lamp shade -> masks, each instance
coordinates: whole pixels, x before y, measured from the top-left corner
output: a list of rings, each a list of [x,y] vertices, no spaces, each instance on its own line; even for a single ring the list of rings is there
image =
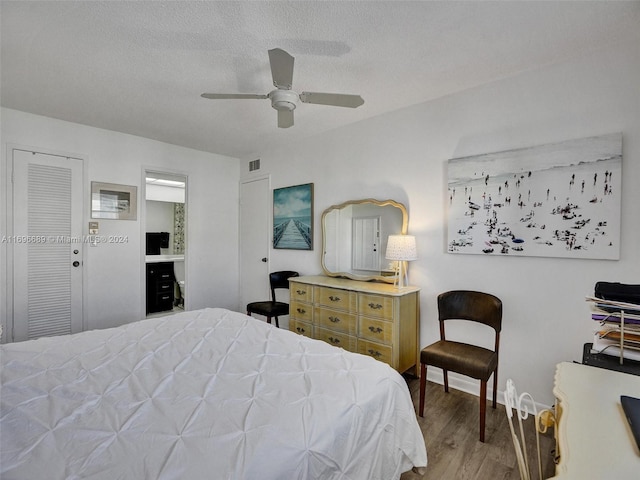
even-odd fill
[[[388,260],[410,261],[418,259],[415,236],[411,235],[389,235],[385,257]]]

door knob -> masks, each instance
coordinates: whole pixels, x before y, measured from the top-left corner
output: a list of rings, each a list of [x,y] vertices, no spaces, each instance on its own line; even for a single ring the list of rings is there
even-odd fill
[[[266,263],[268,261],[267,257],[263,257],[261,260],[262,262]]]
[[[80,264],[80,262],[78,261],[74,261],[72,265],[75,267],[78,267]]]

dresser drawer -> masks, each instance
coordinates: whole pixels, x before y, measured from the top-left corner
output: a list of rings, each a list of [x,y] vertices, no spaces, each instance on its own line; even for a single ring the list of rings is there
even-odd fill
[[[170,310],[172,310],[174,298],[172,291],[162,294],[162,293],[155,295],[151,298],[147,300],[147,309],[149,313],[160,312]]]
[[[314,323],[319,326],[329,329],[347,333],[353,335],[357,335],[357,316],[354,314],[339,310],[335,310],[322,307],[316,307],[314,310]]]
[[[360,317],[359,322],[359,337],[376,342],[391,345],[393,344],[393,323],[389,321],[367,317]]]
[[[156,293],[164,293],[168,292],[173,291],[174,285],[175,284],[171,281],[161,281],[156,283],[156,285],[155,289]]]
[[[387,345],[382,345],[377,343],[364,340],[360,339],[358,342],[358,353],[371,356],[372,357],[383,362],[391,364],[392,362],[392,347]]]
[[[360,293],[358,296],[358,310],[361,315],[371,316],[391,320],[393,319],[393,297]]]
[[[316,303],[333,308],[351,311],[355,311],[357,304],[357,293],[350,291],[325,287],[315,287],[314,298]]]
[[[313,291],[313,286],[295,282],[291,280],[290,285],[290,300],[296,300],[309,303],[312,303],[313,299],[312,293]]]
[[[349,334],[334,331],[319,327],[315,327],[314,338],[324,341],[334,346],[339,347],[349,351],[356,352],[357,345],[357,341],[356,337],[348,335]]]
[[[290,319],[289,324],[289,329],[294,332],[307,337],[313,338],[313,324],[305,322],[294,319]]]
[[[295,300],[291,300],[290,303],[289,313],[290,311],[290,317],[295,319],[312,323],[312,319],[313,309],[312,305]]]

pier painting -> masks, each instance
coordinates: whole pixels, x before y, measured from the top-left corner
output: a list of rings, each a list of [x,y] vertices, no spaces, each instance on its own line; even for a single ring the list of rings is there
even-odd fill
[[[589,259],[620,259],[621,190],[622,176],[622,135],[618,133],[534,147],[453,159],[448,161],[448,253],[558,257]]]
[[[273,248],[282,249],[313,250],[313,183],[274,189],[273,194]]]

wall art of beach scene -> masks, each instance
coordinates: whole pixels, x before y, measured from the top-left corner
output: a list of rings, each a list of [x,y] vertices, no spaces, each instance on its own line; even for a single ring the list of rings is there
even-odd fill
[[[448,161],[448,253],[558,257],[619,260],[620,250],[622,160],[622,133],[617,133],[551,144],[453,159]]]
[[[280,249],[313,250],[313,183],[274,189],[273,194],[273,248]]]

